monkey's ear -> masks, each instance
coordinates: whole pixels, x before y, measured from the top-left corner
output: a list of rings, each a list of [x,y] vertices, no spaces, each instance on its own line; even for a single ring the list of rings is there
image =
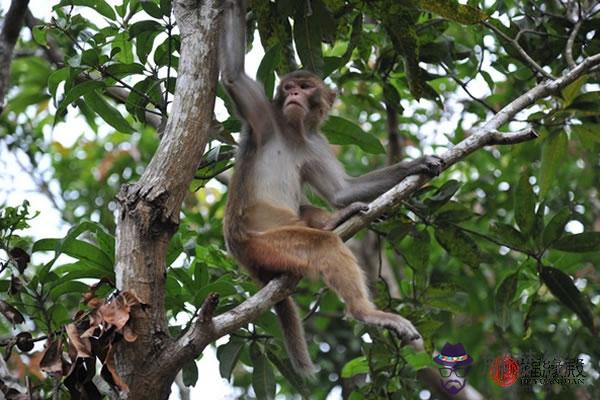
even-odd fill
[[[327,102],[330,108],[333,104],[336,98],[336,92],[330,89],[328,89],[326,93]]]

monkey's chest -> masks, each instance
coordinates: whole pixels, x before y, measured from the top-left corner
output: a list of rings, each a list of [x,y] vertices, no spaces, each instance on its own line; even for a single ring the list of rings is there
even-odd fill
[[[255,195],[259,201],[265,201],[281,207],[288,207],[294,210],[298,209],[302,198],[301,183],[301,164],[292,152],[280,146],[268,146],[260,153],[257,162],[255,166],[256,170],[254,175],[255,181]]]

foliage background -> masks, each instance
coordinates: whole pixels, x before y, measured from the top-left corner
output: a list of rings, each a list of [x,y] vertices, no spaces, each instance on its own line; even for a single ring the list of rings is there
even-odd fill
[[[600,99],[597,73],[574,82],[558,96],[540,101],[506,129],[516,130],[531,125],[541,134],[538,140],[479,151],[452,167],[392,214],[386,221],[372,226],[383,256],[393,265],[394,285],[376,278],[374,298],[380,306],[394,309],[413,320],[431,348],[440,349],[445,342],[462,342],[479,365],[470,372],[469,381],[490,398],[597,398],[600,394],[597,383],[599,343],[595,336],[599,307],[600,218],[599,185]],[[78,0],[57,2],[51,19],[33,22],[23,31],[11,69],[11,88],[0,121],[1,148],[16,154],[71,229],[63,239],[20,236],[21,229],[37,222],[26,205],[4,204],[0,218],[1,300],[17,309],[28,321],[20,324],[5,311],[0,323],[0,335],[9,337],[25,331],[40,339],[60,331],[83,306],[80,297],[96,280],[113,277],[116,194],[123,184],[137,180],[158,145],[157,123],[168,115],[177,68],[179,39],[168,1],[126,1],[116,4]],[[563,52],[579,16],[573,2],[468,2],[468,7],[440,1],[363,1],[315,0],[308,2],[254,0],[248,28],[250,39],[257,32],[266,51],[256,74],[270,96],[277,76],[300,65],[321,73],[338,92],[338,104],[323,130],[349,172],[356,175],[385,164],[388,159],[441,152],[467,136],[470,130],[542,78],[502,35],[518,39],[519,46],[549,74],[559,75],[567,65]],[[343,305],[319,284],[303,282],[295,298],[308,317],[305,323],[313,356],[321,368],[316,381],[303,386],[288,369],[275,316],[269,313],[236,334],[217,349],[221,373],[247,397],[269,398],[276,390],[281,396],[299,393],[322,399],[336,386],[353,398],[414,398],[422,389],[414,378],[415,370],[431,362],[402,348],[389,334],[343,319]],[[220,123],[184,205],[181,224],[171,244],[167,281],[167,309],[174,333],[181,330],[211,291],[221,294],[220,312],[230,308],[258,289],[225,253],[221,230],[226,187],[215,182],[214,176],[230,167],[238,121],[221,111],[215,115]],[[487,377],[485,361],[506,353],[518,355],[530,352],[585,359],[586,384],[499,388]],[[582,1],[588,11],[575,36],[574,58],[600,53],[598,6]],[[49,394],[55,384],[38,370],[36,356],[15,350],[8,365],[24,365],[20,377],[29,376],[35,388]],[[66,146],[53,139],[53,125],[79,117],[86,121],[84,132],[73,131],[72,145]],[[47,252],[72,256],[71,261],[25,262],[27,255]],[[203,384],[193,365],[184,368],[183,382]],[[223,107],[230,111],[229,101],[220,90]],[[129,95],[119,97],[114,88],[124,89]]]

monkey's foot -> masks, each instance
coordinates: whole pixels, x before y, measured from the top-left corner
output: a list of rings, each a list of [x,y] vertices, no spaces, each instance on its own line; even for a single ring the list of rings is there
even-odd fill
[[[439,175],[442,171],[445,165],[443,159],[437,156],[433,155],[431,156],[426,156],[422,157],[423,163],[421,164],[423,168],[422,173],[433,177]]]
[[[333,230],[351,217],[358,213],[365,212],[369,210],[369,204],[362,202],[354,202],[349,205],[343,209],[336,212],[332,218],[323,228],[325,230]]]

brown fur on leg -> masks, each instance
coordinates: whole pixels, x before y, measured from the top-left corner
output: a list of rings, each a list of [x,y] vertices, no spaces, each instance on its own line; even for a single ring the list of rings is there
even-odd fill
[[[331,232],[301,226],[286,226],[272,229],[251,236],[244,246],[244,253],[251,269],[266,271],[273,273],[289,273],[312,277],[322,276],[326,284],[340,296],[345,303],[350,314],[358,320],[392,329],[403,340],[409,341],[419,338],[418,332],[410,322],[398,315],[377,310],[369,298],[365,277],[354,256],[337,235]]]

